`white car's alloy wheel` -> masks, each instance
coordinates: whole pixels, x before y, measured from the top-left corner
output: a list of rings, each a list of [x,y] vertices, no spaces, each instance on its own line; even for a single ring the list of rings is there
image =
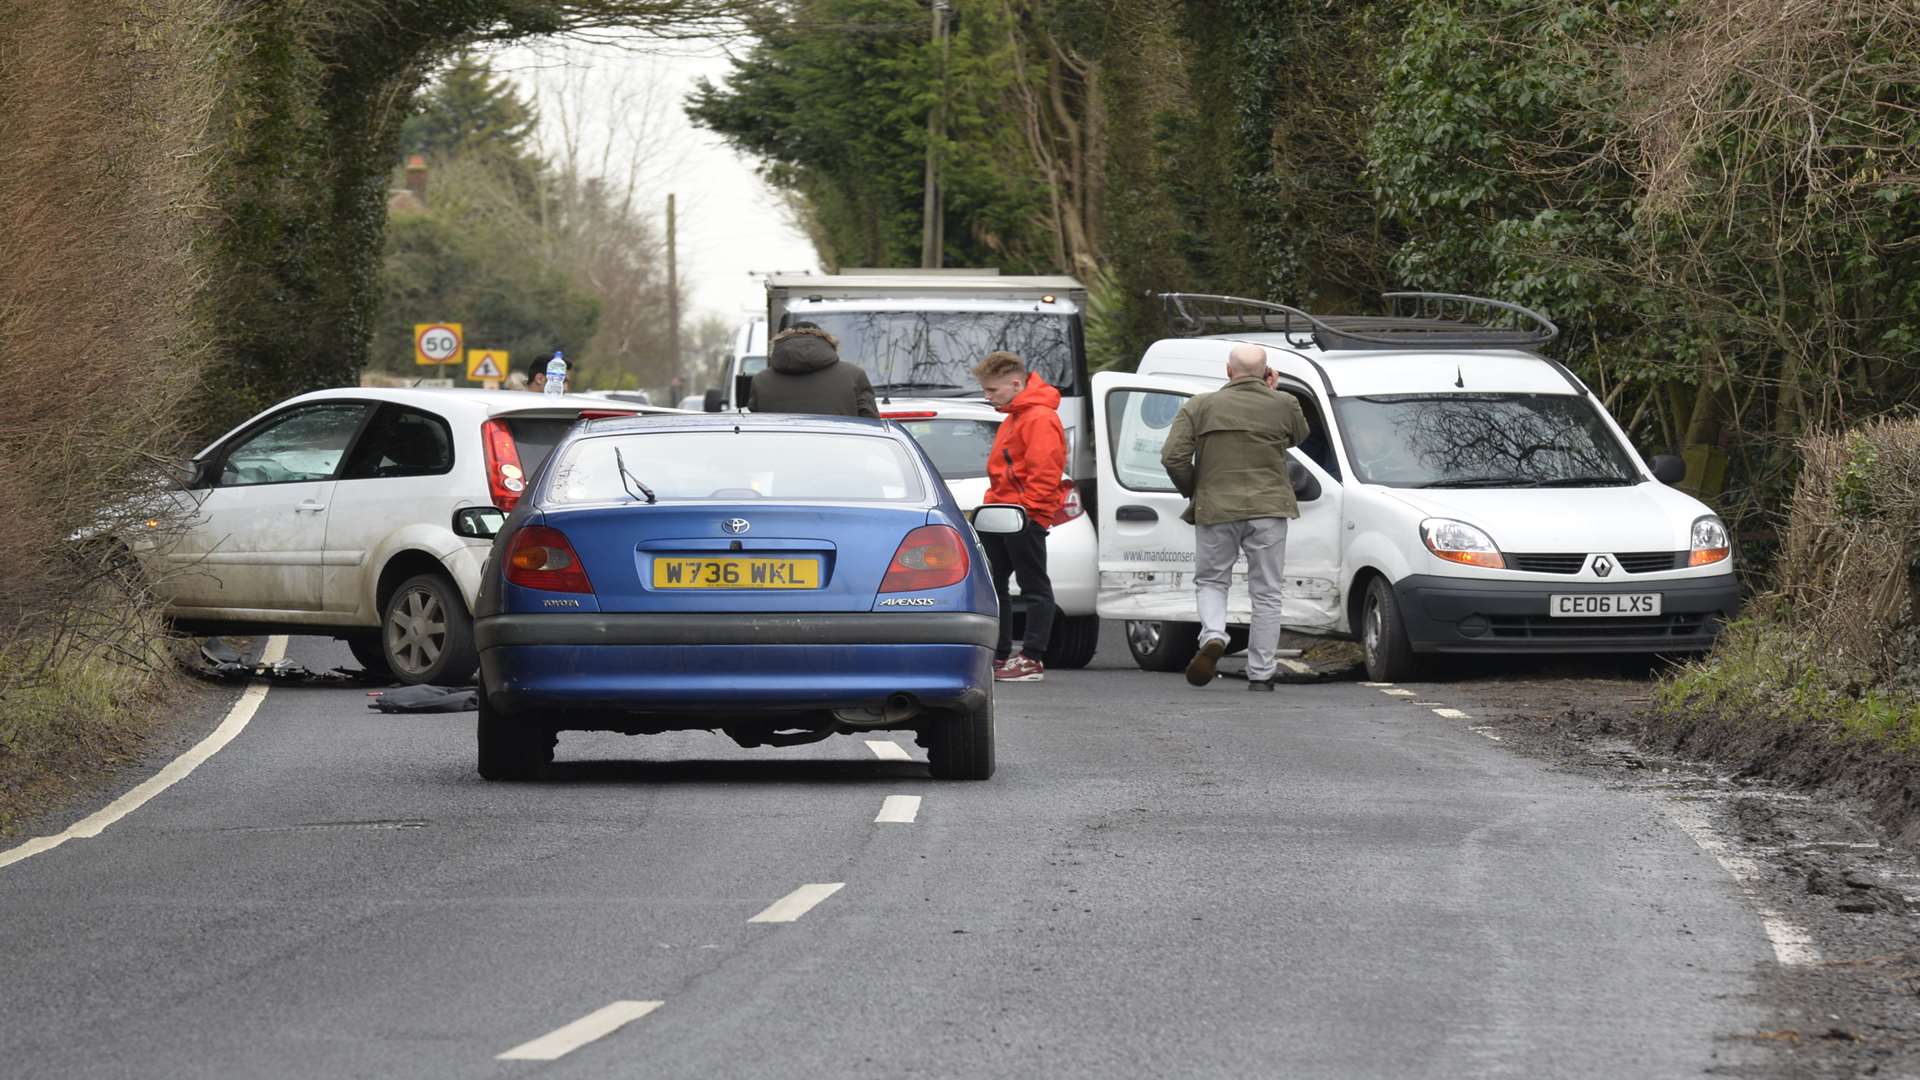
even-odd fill
[[[435,665],[446,646],[447,618],[439,597],[430,589],[416,585],[390,606],[387,628],[387,652],[399,674],[418,677]]]

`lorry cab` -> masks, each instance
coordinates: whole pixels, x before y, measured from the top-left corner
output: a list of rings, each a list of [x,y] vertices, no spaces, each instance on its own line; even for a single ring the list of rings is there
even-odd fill
[[[1003,276],[992,270],[853,270],[840,274],[776,274],[767,278],[768,314],[763,333],[773,336],[799,322],[810,322],[838,338],[840,358],[863,367],[885,411],[890,400],[904,398],[978,398],[981,392],[970,371],[987,353],[1002,349],[1021,355],[1035,371],[1061,392],[1060,416],[1068,443],[1068,470],[1086,501],[1092,503],[1094,462],[1088,403],[1090,389],[1083,318],[1088,295],[1082,283],[1065,276]],[[735,374],[752,374],[745,359],[736,361]]]
[[[1291,632],[1360,639],[1372,677],[1385,681],[1414,677],[1437,653],[1682,652],[1704,649],[1737,607],[1730,541],[1711,509],[1667,485],[1680,479],[1679,459],[1644,461],[1603,406],[1570,370],[1534,352],[1558,332],[1543,316],[1502,302],[1441,294],[1398,293],[1387,302],[1415,312],[1389,317],[1318,317],[1281,305],[1228,297],[1166,296],[1177,327],[1198,333],[1151,345],[1134,373],[1103,372],[1092,379],[1098,482],[1099,586],[1096,605],[1100,617],[1124,620],[1135,661],[1149,670],[1176,670],[1192,656],[1199,628],[1193,585],[1194,529],[1179,519],[1186,502],[1168,479],[1159,457],[1173,419],[1186,400],[1224,385],[1227,353],[1240,342],[1261,346],[1283,389],[1299,398],[1312,434],[1291,452],[1300,511],[1287,536],[1284,619]],[[1245,627],[1252,614],[1242,572],[1229,592],[1229,626]]]

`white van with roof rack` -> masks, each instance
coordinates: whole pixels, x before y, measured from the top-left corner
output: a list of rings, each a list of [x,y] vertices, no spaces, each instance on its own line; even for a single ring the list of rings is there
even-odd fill
[[[1141,668],[1172,671],[1184,667],[1197,646],[1193,527],[1179,520],[1184,504],[1159,461],[1168,426],[1186,399],[1224,385],[1227,353],[1243,341],[1263,348],[1282,388],[1298,397],[1312,429],[1308,441],[1291,451],[1301,516],[1290,527],[1286,556],[1285,623],[1294,632],[1359,639],[1370,677],[1383,682],[1413,678],[1439,653],[1675,653],[1705,650],[1739,603],[1728,530],[1706,505],[1674,488],[1685,468],[1675,456],[1643,460],[1602,404],[1570,370],[1536,352],[1559,333],[1545,316],[1510,303],[1448,293],[1386,293],[1390,316],[1318,316],[1284,305],[1224,296],[1162,294],[1178,336],[1152,344],[1133,373],[1104,372],[1092,377],[1098,473],[1099,615],[1125,621],[1128,645]],[[1252,614],[1242,575],[1229,593],[1229,623],[1242,633]]]

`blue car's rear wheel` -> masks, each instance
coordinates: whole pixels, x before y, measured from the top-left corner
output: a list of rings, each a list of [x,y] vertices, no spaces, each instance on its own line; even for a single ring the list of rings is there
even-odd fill
[[[990,778],[995,770],[995,730],[992,697],[990,689],[984,702],[974,709],[944,713],[927,721],[923,741],[927,748],[930,771],[935,779],[982,780]]]
[[[518,781],[535,779],[552,762],[556,737],[552,731],[527,719],[504,714],[490,706],[484,690],[479,696],[477,727],[478,772],[483,778],[492,781]]]

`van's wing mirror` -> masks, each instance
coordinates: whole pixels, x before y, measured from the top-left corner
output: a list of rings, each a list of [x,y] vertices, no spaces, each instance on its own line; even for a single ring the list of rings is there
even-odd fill
[[[980,506],[973,512],[972,521],[975,531],[982,534],[1017,534],[1026,528],[1028,517],[1024,507],[1012,504],[990,504]]]
[[[721,390],[717,388],[708,388],[703,395],[703,411],[710,413],[717,413],[723,411],[724,402]]]
[[[1318,499],[1322,493],[1321,485],[1313,473],[1297,461],[1289,459],[1287,463],[1287,469],[1291,485],[1297,502],[1310,502]]]
[[[1655,455],[1650,464],[1652,474],[1657,481],[1670,486],[1680,483],[1686,476],[1686,466],[1683,458],[1673,455]]]

